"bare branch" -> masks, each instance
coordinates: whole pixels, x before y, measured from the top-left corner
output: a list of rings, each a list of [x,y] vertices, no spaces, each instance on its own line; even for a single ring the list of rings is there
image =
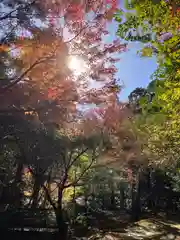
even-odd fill
[[[0,16],[0,21],[5,20],[7,18],[16,18],[16,16],[12,16],[10,15],[18,10],[18,9],[19,8],[15,9],[5,15],[1,17]]]
[[[82,151],[74,158],[72,162],[71,161],[67,167],[67,171],[69,171],[70,167],[78,160],[78,158],[88,150],[88,147],[87,147]]]
[[[64,188],[68,188],[72,186],[76,186],[77,183],[78,185],[78,183],[84,175],[91,167],[94,162],[94,161],[96,157],[94,152],[90,163],[88,166],[89,167],[86,167],[80,175],[74,182],[70,183],[69,184],[64,186]]]
[[[20,6],[13,10],[1,17],[0,16],[0,21],[4,20],[8,18],[17,18],[17,16],[12,16],[12,13],[16,12],[18,10],[24,10],[32,5],[37,1],[35,0],[30,3],[24,6],[25,7]]]
[[[69,40],[64,43],[67,44],[71,42],[81,34],[83,30],[87,28],[88,27],[88,23],[86,26],[82,27],[80,31],[73,37]]]
[[[1,38],[1,44],[4,44],[6,40],[13,32],[17,27],[19,25],[17,25],[13,27],[12,28],[6,35],[2,40]]]

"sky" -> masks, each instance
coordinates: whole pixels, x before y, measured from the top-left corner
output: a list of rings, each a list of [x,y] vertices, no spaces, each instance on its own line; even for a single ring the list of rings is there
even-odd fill
[[[140,43],[131,43],[129,47],[129,51],[124,54],[123,55],[120,62],[117,65],[118,69],[118,73],[117,75],[123,83],[124,83],[125,87],[120,94],[120,100],[126,100],[131,91],[132,91],[137,87],[146,87],[150,81],[150,77],[152,73],[156,70],[157,66],[156,60],[155,57],[151,58],[140,58],[140,56],[138,56],[136,52],[142,47]]]
[[[140,57],[137,53],[138,50],[142,49],[143,45],[142,43],[138,42],[130,42],[128,45],[128,51],[121,54],[120,55],[120,59],[121,59],[116,65],[117,69],[118,67],[117,79],[118,77],[125,87],[122,90],[119,96],[120,101],[125,101],[127,100],[130,93],[132,91],[137,87],[145,87],[149,84],[151,75],[156,69],[158,65],[157,64],[155,56],[150,58],[151,57]],[[108,28],[110,33],[106,40],[111,42],[116,36],[117,24],[114,22],[110,24]]]
[[[121,91],[119,95],[119,100],[122,102],[126,102],[128,99],[129,94],[136,88],[139,87],[145,87],[149,84],[151,80],[150,78],[151,76],[158,66],[155,57],[140,57],[137,53],[138,50],[142,49],[143,45],[142,43],[138,42],[132,42],[128,44],[128,51],[122,53],[117,57],[116,55],[116,57],[121,59],[116,65],[116,66],[118,70],[117,75],[117,79],[120,79],[120,83],[124,85],[124,87]],[[110,43],[116,38],[117,40],[116,31],[118,26],[116,22],[114,20],[113,22],[109,24],[108,28],[109,32],[109,35],[108,35],[104,38],[105,42]],[[85,110],[90,107],[90,105],[82,107],[81,105],[81,110],[85,108]],[[92,88],[94,86],[94,82],[93,84]]]
[[[120,101],[125,101],[127,100],[130,93],[132,91],[137,87],[146,87],[150,81],[150,77],[152,73],[156,70],[157,66],[156,58],[155,57],[149,58],[141,58],[137,53],[137,51],[141,49],[143,45],[139,42],[131,42],[128,46],[128,51],[123,53],[119,56],[117,57],[122,59],[116,64],[117,70],[118,68],[117,78],[120,79],[120,83],[124,85],[124,87],[121,92],[119,96]],[[117,23],[113,22],[108,26],[109,30],[108,28],[110,34],[107,36],[106,41],[108,42],[112,42],[116,37]],[[123,6],[123,1],[120,1],[119,7],[124,10],[125,10]]]
[[[150,77],[152,73],[156,70],[157,66],[156,58],[154,57],[149,58],[145,57],[141,58],[137,53],[138,50],[142,49],[143,45],[142,43],[138,42],[131,42],[128,46],[128,51],[121,54],[120,55],[121,60],[116,65],[117,69],[118,67],[117,79],[118,77],[125,87],[121,92],[119,96],[119,97],[121,101],[125,101],[127,100],[130,93],[132,91],[137,87],[146,87],[150,81]],[[106,40],[111,42],[116,36],[116,31],[118,26],[116,22],[112,22],[109,26],[108,29],[110,34],[109,35]],[[120,1],[119,7],[124,10],[126,11],[123,6],[123,1]]]

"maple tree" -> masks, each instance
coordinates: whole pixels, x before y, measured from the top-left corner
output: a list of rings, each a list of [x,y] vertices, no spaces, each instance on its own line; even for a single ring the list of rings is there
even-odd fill
[[[48,1],[43,2],[39,1],[34,1],[28,5],[24,2],[11,2],[12,11],[1,17],[1,22],[6,20],[11,21],[16,18],[20,27],[28,31],[23,38],[16,38],[13,43],[5,36],[7,44],[12,48],[18,49],[19,52],[9,59],[15,72],[12,77],[7,76],[0,90],[3,108],[8,108],[14,104],[18,109],[31,110],[41,108],[45,100],[53,102],[56,107],[56,111],[50,112],[57,114],[58,108],[60,116],[76,111],[76,103],[100,103],[109,101],[108,96],[115,94],[118,90],[116,86],[115,75],[117,70],[113,63],[119,60],[110,56],[115,52],[121,52],[126,50],[126,45],[121,43],[119,40],[114,40],[111,45],[103,43],[103,36],[107,34],[106,23],[112,19],[113,13],[116,9],[117,5],[117,1],[103,1],[93,1],[78,1],[72,4],[70,0],[63,3],[59,1],[54,2]],[[76,75],[68,67],[68,62],[71,56],[77,59],[80,58],[87,66],[83,73]],[[95,82],[100,80],[103,87],[104,86],[102,90],[90,89],[89,84],[89,79]],[[38,27],[35,18],[41,21],[40,25],[46,24],[46,26]],[[47,112],[47,107],[43,114],[38,112],[38,116],[43,115]],[[18,31],[12,30],[14,35],[18,35]],[[30,18],[34,18],[35,23],[31,23]],[[8,94],[12,94],[10,98],[6,102]],[[24,103],[16,105],[14,103],[19,101]],[[20,91],[22,96],[23,101],[19,100],[20,96]],[[67,29],[68,34],[65,34],[63,29]],[[68,37],[64,35],[69,35],[70,39],[64,40]],[[6,49],[1,53],[6,54]],[[47,101],[44,105],[48,105]],[[18,95],[16,94],[18,89]]]
[[[24,1],[13,1],[9,6],[4,0],[4,6],[10,8],[9,13],[1,15],[0,20],[2,25],[7,24],[1,44],[1,65],[0,106],[1,122],[2,148],[4,148],[7,136],[13,139],[15,147],[10,145],[11,153],[14,157],[16,165],[14,186],[22,182],[22,170],[25,165],[29,165],[28,170],[32,173],[34,182],[33,191],[33,201],[32,206],[37,206],[39,192],[43,189],[48,200],[56,215],[59,231],[66,236],[67,231],[62,214],[62,196],[65,189],[75,184],[77,180],[69,176],[83,153],[77,156],[69,150],[69,140],[65,131],[65,138],[61,131],[68,122],[73,122],[79,117],[77,108],[77,104],[84,104],[91,103],[112,105],[116,100],[116,95],[119,90],[115,77],[117,70],[114,64],[118,59],[113,58],[113,53],[120,53],[126,50],[126,45],[116,39],[110,45],[104,42],[103,37],[108,34],[106,27],[107,22],[111,20],[117,5],[117,1],[78,1],[74,4],[70,1],[37,1],[28,4]],[[44,181],[45,174],[49,174],[49,168],[53,167],[57,160],[58,164],[57,170],[63,174],[59,177],[57,186],[59,195],[57,201],[52,201],[49,190]],[[79,144],[74,146],[73,150],[77,152],[84,148],[86,138],[82,138]],[[21,202],[19,187],[14,187],[17,197],[15,206],[19,206]],[[90,87],[90,81],[95,85],[98,80],[102,88]],[[92,165],[88,162],[87,166],[79,174],[80,179],[86,172],[86,168]],[[75,71],[70,68],[69,64],[74,58]],[[69,166],[66,156],[66,151],[72,161]],[[55,140],[58,134],[62,136],[62,141]],[[12,28],[13,22],[16,18],[17,28]],[[63,150],[64,148],[63,162],[59,159]],[[5,147],[2,153],[4,157],[7,151]],[[74,133],[69,135],[77,135],[77,129]],[[47,137],[50,131],[52,137]],[[60,130],[56,133],[57,125]],[[22,30],[24,34],[20,37]]]

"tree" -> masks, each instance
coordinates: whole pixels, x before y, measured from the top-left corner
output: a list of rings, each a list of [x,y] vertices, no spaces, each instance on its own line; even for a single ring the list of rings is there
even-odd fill
[[[147,50],[156,55],[159,63],[159,67],[152,77],[152,82],[147,89],[154,89],[154,96],[151,104],[148,104],[142,100],[141,105],[143,109],[145,106],[145,112],[146,117],[143,119],[147,122],[147,118],[149,125],[149,133],[153,140],[152,144],[155,148],[153,151],[159,154],[155,146],[157,143],[160,150],[160,145],[162,146],[161,153],[164,155],[165,159],[170,157],[168,153],[172,151],[172,143],[176,143],[179,142],[177,135],[179,135],[178,132],[179,119],[178,121],[179,104],[177,104],[179,97],[178,91],[179,87],[179,75],[178,71],[179,67],[179,62],[178,58],[179,54],[179,39],[178,41],[179,22],[178,2],[174,1],[161,1],[155,4],[151,1],[134,1],[133,4],[135,21],[131,22],[132,26],[129,25],[129,19],[124,23],[127,25],[136,29],[140,27],[144,30],[148,28],[151,34],[155,34],[155,38],[147,40],[151,43],[147,45],[142,50],[142,55],[146,57],[149,56],[144,52]],[[118,12],[116,17],[118,21]],[[167,146],[171,147],[170,151]],[[120,29],[123,29],[120,24]],[[174,12],[172,15],[172,8]],[[147,124],[144,125],[148,128]],[[165,143],[164,147],[162,143]],[[155,115],[158,111],[159,113]]]
[[[34,209],[45,204],[54,210],[58,227],[61,234],[65,237],[67,233],[67,227],[65,223],[64,214],[65,210],[63,206],[63,201],[65,190],[74,187],[83,186],[82,182],[85,175],[96,162],[98,156],[104,147],[101,138],[97,136],[88,137],[78,136],[71,136],[71,139],[58,133],[55,135],[49,132],[47,128],[34,126],[31,120],[28,124],[27,120],[20,117],[4,116],[5,123],[1,126],[1,135],[3,138],[1,142],[1,156],[5,158],[8,157],[9,165],[8,168],[3,160],[2,167],[5,167],[5,171],[1,177],[5,177],[5,179],[1,178],[2,195],[0,196],[1,203],[9,204],[11,207],[16,208],[22,206],[30,207]],[[27,167],[32,176],[28,190],[33,193],[28,197],[23,196],[23,192],[27,186],[22,174],[24,167]],[[55,190],[49,187],[54,184],[55,186]],[[8,201],[12,198],[13,193],[13,203]],[[77,176],[73,176],[75,171]]]
[[[42,3],[35,1],[28,7],[23,2],[18,6],[18,10],[12,10],[15,15],[13,18],[18,18],[23,15],[26,7],[26,14],[31,17],[41,16],[47,24],[48,30],[46,26],[37,27],[37,24],[26,23],[29,33],[22,39],[15,39],[15,47],[20,47],[20,53],[10,57],[10,62],[14,73],[10,80],[6,79],[1,89],[1,98],[7,98],[7,94],[13,90],[14,95],[17,97],[15,88],[19,88],[28,103],[24,106],[15,105],[13,101],[20,102],[19,97],[10,101],[9,105],[13,104],[18,108],[18,112],[22,108],[29,111],[40,108],[42,113],[37,112],[41,120],[48,117],[47,113],[55,116],[59,112],[63,112],[65,119],[72,118],[72,114],[76,109],[76,103],[100,103],[108,100],[103,95],[113,92],[113,86],[117,84],[114,78],[117,69],[111,64],[117,60],[109,56],[114,52],[120,52],[125,50],[126,45],[121,43],[117,39],[111,44],[106,44],[102,43],[102,36],[108,33],[106,30],[106,23],[116,6],[115,0],[110,8],[106,8],[106,1],[100,1],[94,6],[90,1],[87,6],[83,1],[81,8],[78,4],[70,6],[68,2],[63,5],[57,3],[56,10],[51,1]],[[76,74],[69,69],[68,64],[71,59],[78,60],[78,57],[85,66],[82,73]],[[96,89],[89,89],[88,84],[89,78],[101,81],[104,86],[103,91],[98,90],[96,94]],[[67,28],[72,38],[66,41],[62,29]],[[85,20],[87,13],[93,9],[93,14],[91,20]],[[11,19],[12,15],[10,11],[7,15],[2,17],[2,21],[7,19]],[[55,21],[60,17],[61,12],[64,23]],[[48,107],[54,106],[54,111],[48,111]],[[16,7],[16,1],[11,5],[12,9]],[[23,11],[20,15],[16,14],[17,11]],[[24,24],[24,19],[20,19],[20,23]],[[79,8],[78,15],[74,12]],[[60,65],[59,59],[61,59],[61,69],[59,69]],[[35,45],[38,50],[34,52]],[[13,34],[18,34],[14,29]],[[46,101],[52,101],[51,105]],[[38,14],[33,8],[40,12]],[[56,122],[60,121],[59,116]],[[21,89],[18,83],[21,83]],[[34,96],[36,91],[37,97]],[[50,9],[50,14],[47,9]],[[79,89],[77,94],[77,88]]]
[[[105,108],[100,108],[93,110],[89,116],[88,124],[93,124],[93,130],[97,132],[97,127],[103,132],[107,134],[107,140],[109,137],[108,147],[104,153],[99,159],[98,164],[103,165],[107,165],[115,170],[118,170],[122,172],[128,171],[128,179],[132,193],[132,212],[133,220],[139,218],[141,210],[140,203],[140,189],[142,174],[142,169],[148,167],[148,161],[145,154],[143,154],[142,149],[144,137],[140,135],[134,125],[134,117],[132,113],[126,106],[126,104],[117,103]],[[121,188],[121,204],[123,200],[123,188]]]
[[[54,196],[52,195],[51,190],[47,188],[43,180],[43,176],[40,172],[40,175],[35,173],[32,171],[33,176],[37,179],[38,179],[38,175],[43,182],[40,183],[44,191],[48,201],[53,209],[56,215],[56,219],[59,230],[61,234],[65,237],[67,233],[67,229],[63,215],[64,210],[63,209],[63,196],[65,189],[78,185],[81,186],[81,182],[83,177],[91,166],[94,164],[96,157],[97,156],[93,154],[97,154],[96,149],[92,149],[92,155],[91,159],[88,159],[88,161],[83,167],[83,159],[83,155],[87,152],[89,156],[88,158],[90,158],[91,151],[89,147],[85,146],[86,145],[85,141],[82,145],[82,149],[79,141],[78,145],[76,142],[72,142],[72,146],[66,146],[63,158],[62,157],[62,162],[58,162],[60,161],[53,163],[55,164],[51,171],[51,175],[50,176],[51,180],[51,183],[56,183],[57,187],[57,195],[55,199],[53,200]],[[75,167],[80,164],[82,164],[80,173],[76,174],[76,178],[72,180],[72,174],[71,176],[74,167],[77,168]]]
[[[142,1],[130,1],[129,6],[128,3],[129,1],[124,0],[125,9],[132,10],[127,12],[118,11],[115,17],[118,22],[122,22],[122,15],[125,15],[126,19],[124,23],[119,26],[118,34],[121,34],[121,37],[127,37],[127,39],[134,41],[142,41],[149,42],[155,40],[164,40],[172,37],[172,33],[170,34],[164,34],[168,32],[163,32],[163,35],[158,33],[163,29],[163,25],[165,22],[161,19],[165,19],[168,15],[170,17],[166,23],[166,27],[171,25],[175,29],[173,30],[178,30],[178,24],[176,28],[175,23],[178,19],[177,18],[179,13],[178,8],[178,1],[160,1],[155,4],[152,0]],[[128,36],[128,30],[131,34],[133,30],[135,35]],[[161,35],[161,39],[155,38]],[[172,7],[174,10],[174,14],[172,14]],[[144,7],[148,8],[146,11]],[[155,33],[157,34],[152,34]]]
[[[76,108],[78,104],[94,103],[98,105],[106,102],[113,104],[119,90],[116,83],[115,74],[117,70],[114,65],[117,60],[112,55],[126,50],[126,45],[115,39],[111,44],[105,44],[102,40],[103,36],[108,33],[106,29],[106,22],[111,20],[116,7],[115,1],[107,7],[107,1],[88,2],[84,1],[75,5],[69,1],[62,3],[58,1],[56,7],[53,1],[35,1],[29,4],[23,1],[13,1],[9,6],[5,0],[3,3],[8,13],[1,15],[0,19],[3,26],[8,23],[1,40],[2,60],[1,69],[2,75],[0,89],[1,138],[2,156],[3,165],[6,166],[5,175],[9,175],[8,181],[2,182],[7,186],[3,187],[3,191],[7,190],[11,193],[5,197],[8,202],[12,197],[12,188],[15,189],[14,198],[14,207],[26,206],[23,193],[27,184],[23,178],[23,168],[27,166],[32,175],[28,186],[32,192],[31,201],[27,204],[34,209],[48,202],[53,207],[60,233],[65,236],[67,232],[63,215],[64,211],[62,201],[65,190],[81,183],[83,177],[94,162],[103,145],[93,139],[95,146],[89,143],[89,135],[85,137],[80,135],[79,139],[73,140],[79,133],[76,128],[73,134],[68,132],[69,122],[76,122],[79,118],[79,112]],[[14,168],[7,168],[5,161],[8,152],[14,160]],[[56,182],[58,193],[56,200],[50,190],[49,185]],[[99,81],[102,87],[101,89],[89,88],[89,79],[95,83]],[[71,60],[77,65],[75,70],[71,69],[70,64]],[[26,30],[25,36],[18,37],[21,30]],[[86,151],[88,155],[88,161],[82,163]],[[17,29],[10,26],[16,18]],[[73,171],[77,171],[76,178],[73,178]],[[85,67],[80,70],[78,63]],[[63,33],[63,29],[67,29],[68,34]],[[44,196],[39,200],[42,191]],[[57,169],[60,174],[55,176]],[[10,183],[13,178],[14,184]]]

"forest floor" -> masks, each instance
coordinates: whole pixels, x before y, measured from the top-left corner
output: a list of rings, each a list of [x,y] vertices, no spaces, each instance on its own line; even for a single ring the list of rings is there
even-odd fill
[[[124,213],[119,214],[119,212],[111,211],[104,211],[91,218],[89,222],[88,221],[89,230],[85,237],[78,236],[76,239],[83,240],[142,240],[180,240],[180,218],[178,219],[177,215],[166,217],[162,214],[159,214],[155,216],[143,217],[140,221],[136,222],[130,222],[130,216]],[[82,231],[78,231],[82,233],[80,234],[84,233]]]

